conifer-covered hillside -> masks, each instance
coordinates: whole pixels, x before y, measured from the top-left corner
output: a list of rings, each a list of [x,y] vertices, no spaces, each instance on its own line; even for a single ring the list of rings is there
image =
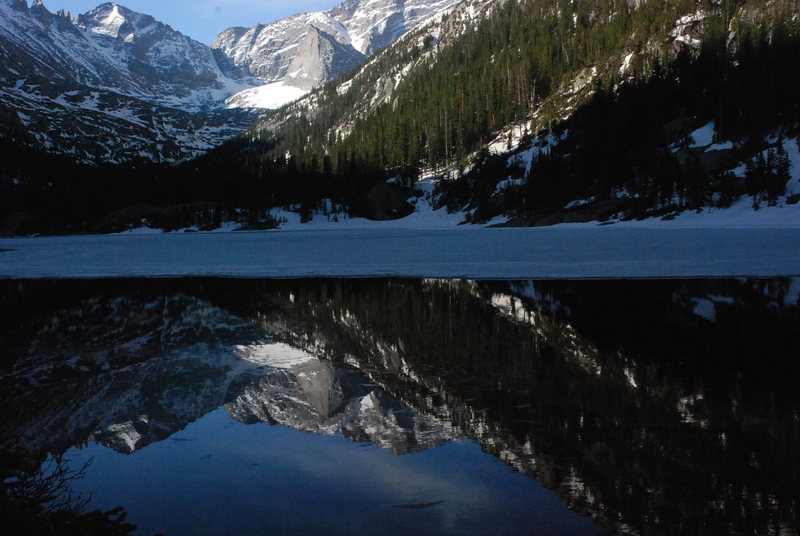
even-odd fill
[[[623,0],[579,1],[510,0],[503,2],[466,2],[437,25],[421,29],[395,44],[350,78],[328,84],[307,98],[265,117],[242,139],[238,174],[279,185],[274,191],[295,194],[275,200],[313,203],[315,198],[333,198],[358,211],[358,196],[385,179],[397,177],[410,187],[420,178],[434,176],[439,182],[440,201],[454,210],[466,209],[471,221],[484,221],[501,213],[532,224],[574,202],[578,207],[615,199],[604,206],[633,216],[729,202],[741,194],[753,195],[755,205],[772,202],[800,190],[788,184],[793,169],[789,154],[796,153],[799,67],[797,61],[800,2],[752,0],[679,0],[633,3]],[[706,134],[708,143],[690,138],[694,132]]]
[[[425,194],[434,206],[461,212],[466,222],[485,222],[501,215],[514,224],[531,225],[659,215],[668,218],[682,210],[713,206],[724,207],[744,197],[756,207],[797,202],[800,192],[800,148],[798,144],[800,68],[800,0],[555,0],[466,0],[426,26],[416,29],[379,53],[359,69],[266,116],[240,137],[190,162],[140,175],[137,203],[156,206],[202,206],[208,224],[213,225],[235,210],[244,210],[256,225],[273,225],[268,212],[277,206],[301,211],[306,218],[319,211],[386,219],[401,217],[413,210],[407,199]],[[96,213],[103,218],[125,207],[97,201]],[[189,207],[182,223],[191,224],[197,219]],[[24,191],[24,180],[10,189]],[[92,197],[103,199],[102,187]]]

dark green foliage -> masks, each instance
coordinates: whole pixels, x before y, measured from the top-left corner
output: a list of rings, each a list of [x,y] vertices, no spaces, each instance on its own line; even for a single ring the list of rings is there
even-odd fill
[[[97,510],[81,514],[70,511],[62,511],[51,513],[45,513],[39,512],[37,506],[0,498],[0,516],[3,520],[3,529],[16,536],[127,536],[134,533],[136,526],[126,522],[126,514],[122,508],[117,508],[104,512]]]
[[[796,88],[800,85],[800,68],[796,60],[800,47],[800,38],[787,36],[756,44],[743,40],[742,53],[733,59],[716,43],[709,41],[697,58],[682,53],[667,68],[658,68],[651,78],[625,84],[615,91],[599,91],[562,126],[571,134],[548,155],[537,160],[528,181],[524,210],[529,216],[556,211],[572,200],[590,197],[599,200],[614,198],[622,191],[636,198],[636,205],[628,215],[636,217],[665,208],[672,210],[701,207],[717,200],[724,204],[743,191],[727,171],[739,158],[749,158],[746,189],[756,202],[774,203],[784,193],[789,176],[789,161],[781,138],[774,144],[763,141],[776,131],[795,133],[800,117]],[[707,152],[679,147],[681,140],[666,126],[683,118],[696,127],[713,121],[720,139],[743,140],[736,150]]]
[[[121,506],[105,512],[98,510],[85,512],[90,499],[72,493],[71,484],[83,476],[88,464],[77,470],[71,469],[68,462],[57,457],[35,470],[20,469],[28,460],[19,453],[4,451],[0,453],[0,475],[4,479],[0,483],[0,517],[4,533],[19,536],[129,536],[138,527],[126,521],[127,514]]]
[[[649,2],[629,11],[626,1],[525,1],[504,3],[476,26],[469,26],[454,40],[438,47],[435,55],[424,54],[432,45],[390,49],[352,82],[349,90],[338,94],[334,82],[316,93],[317,111],[311,120],[297,106],[274,113],[249,135],[275,144],[259,156],[279,160],[289,152],[298,167],[315,167],[321,153],[330,159],[332,173],[348,176],[350,183],[366,189],[387,176],[398,176],[411,186],[422,168],[441,172],[461,168],[506,126],[533,118],[542,127],[564,115],[570,98],[583,98],[569,89],[575,77],[596,67],[592,96],[560,128],[574,131],[560,150],[538,161],[525,195],[503,200],[490,199],[494,184],[505,177],[489,171],[489,183],[464,178],[458,186],[443,185],[450,208],[461,208],[467,199],[483,198],[475,205],[478,222],[499,212],[533,214],[555,212],[574,198],[612,199],[623,190],[635,198],[630,214],[699,206],[709,201],[728,202],[743,192],[737,180],[711,169],[704,158],[679,158],[668,149],[674,141],[663,133],[664,124],[681,117],[716,122],[718,135],[725,139],[763,136],[798,124],[798,78],[796,1],[770,3],[760,0],[719,3],[676,0]],[[674,45],[670,35],[679,17],[705,12],[695,31],[704,37],[701,51]],[[395,75],[397,66],[417,62],[382,105],[364,111],[370,85]],[[294,192],[335,198],[321,183],[292,179]],[[777,178],[748,184],[773,201],[780,192]],[[627,52],[634,53],[631,73],[620,74],[617,61]],[[358,170],[373,170],[361,181],[350,175]],[[352,193],[335,186],[344,199],[352,199]],[[337,134],[345,124],[347,135]]]
[[[468,156],[489,142],[498,130],[513,122],[524,120],[536,111],[543,100],[575,71],[604,60],[624,46],[632,21],[624,0],[609,0],[601,2],[550,2],[531,0],[520,2],[505,2],[475,27],[468,25],[462,34],[432,55],[422,56],[425,46],[413,48],[403,55],[390,51],[357,80],[393,76],[397,65],[418,63],[394,90],[389,100],[366,114],[353,114],[353,110],[366,104],[353,99],[365,94],[367,89],[356,84],[339,96],[331,83],[318,93],[320,113],[310,122],[304,117],[286,120],[277,130],[258,132],[258,136],[277,140],[275,152],[281,154],[288,151],[302,159],[327,152],[336,163],[338,153],[352,155],[362,164],[388,170],[392,174],[415,178],[420,164],[437,169],[456,163],[465,163]],[[332,136],[344,118],[352,118],[353,125],[347,137]]]
[[[783,142],[781,138],[778,143],[765,151],[760,152],[746,165],[746,174],[748,193],[753,199],[754,208],[760,208],[762,201],[773,206],[776,202],[777,198],[785,194],[787,182],[790,178],[789,171],[789,161],[787,153],[783,146]]]
[[[627,0],[511,0],[498,5],[477,23],[446,22],[441,41],[420,31],[379,54],[342,89],[343,80],[331,81],[312,94],[313,110],[296,103],[267,115],[252,130],[199,158],[177,166],[86,167],[31,151],[5,137],[0,173],[0,222],[6,221],[5,232],[119,230],[143,220],[168,229],[195,225],[211,227],[225,219],[240,219],[244,225],[267,226],[269,208],[290,205],[307,217],[315,210],[362,211],[374,186],[393,176],[412,189],[422,170],[458,180],[441,185],[449,208],[473,207],[472,219],[481,221],[503,212],[529,218],[558,211],[575,199],[612,200],[623,192],[631,198],[628,217],[698,207],[713,202],[723,206],[746,192],[758,203],[774,203],[784,191],[789,161],[762,140],[776,133],[795,137],[800,120],[798,0],[658,0],[630,10]],[[550,155],[539,158],[526,185],[493,197],[495,184],[516,172],[488,157],[486,145],[511,124],[532,124],[531,137],[553,127],[570,133]],[[700,155],[671,134],[667,126],[677,121],[699,126],[713,120],[720,139],[738,141],[736,159],[750,162],[747,182],[730,175],[730,154]],[[677,44],[673,36],[678,18],[700,12],[691,31],[703,38],[700,49]],[[459,170],[476,160],[490,166],[459,178]],[[619,70],[625,57],[632,59],[628,71]],[[374,100],[391,89],[389,98]]]
[[[111,211],[158,197],[159,183],[158,166],[144,164],[140,167],[102,166],[92,166],[77,164],[68,157],[48,154],[27,147],[20,143],[0,138],[0,152],[3,156],[0,160],[0,232],[75,232],[89,230],[90,224],[96,222]]]

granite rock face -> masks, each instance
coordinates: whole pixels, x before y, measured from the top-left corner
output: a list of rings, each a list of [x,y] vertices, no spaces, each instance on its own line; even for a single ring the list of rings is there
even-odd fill
[[[198,155],[247,127],[257,116],[251,112],[226,109],[220,105],[231,93],[259,84],[259,80],[233,79],[223,74],[211,49],[147,15],[136,13],[117,4],[107,3],[74,18],[64,12],[52,13],[40,2],[28,7],[25,2],[2,0],[0,4],[0,107],[6,120],[4,137],[51,152],[72,155],[78,162],[115,163],[145,161],[180,161]]]
[[[146,14],[138,13],[112,2],[74,17],[63,11],[51,13],[40,0],[30,6],[23,0],[0,0],[0,117],[4,126],[0,139],[70,156],[82,163],[178,162],[196,157],[249,127],[265,108],[274,108],[301,96],[323,82],[347,72],[362,64],[369,56],[456,2],[409,0],[348,1],[326,12],[296,15],[271,24],[224,30],[210,48]]]
[[[255,76],[273,82],[283,81],[287,84],[303,88],[310,88],[353,69],[374,53],[384,48],[415,27],[426,22],[455,4],[455,0],[349,0],[327,11],[297,15],[268,25],[257,25],[250,28],[231,28],[221,33],[212,46],[223,59],[223,69],[231,76]]]

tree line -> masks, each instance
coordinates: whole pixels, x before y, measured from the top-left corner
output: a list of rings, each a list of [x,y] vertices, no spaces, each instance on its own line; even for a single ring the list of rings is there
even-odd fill
[[[308,212],[328,202],[357,214],[366,191],[393,176],[412,188],[423,170],[457,170],[486,160],[485,148],[508,124],[532,122],[530,139],[550,128],[571,131],[570,139],[536,163],[522,191],[508,199],[504,209],[528,215],[556,210],[568,201],[585,197],[609,198],[623,190],[633,193],[641,206],[695,205],[713,197],[724,198],[742,193],[734,181],[679,164],[664,135],[663,124],[683,116],[715,122],[718,135],[752,145],[745,193],[766,204],[780,195],[787,160],[778,145],[762,147],[764,134],[779,128],[790,137],[799,123],[797,46],[799,1],[735,0],[664,0],[630,8],[627,0],[522,0],[498,3],[486,18],[441,43],[421,33],[415,45],[390,47],[349,81],[350,91],[338,91],[339,80],[327,83],[311,95],[318,105],[311,116],[300,112],[295,104],[272,113],[241,136],[192,161],[173,166],[136,163],[123,166],[87,166],[30,149],[8,137],[1,140],[6,157],[0,164],[0,213],[3,221],[21,213],[33,222],[27,227],[51,232],[86,229],[126,207],[141,205],[130,217],[161,218],[163,226],[210,225],[234,216],[259,224],[272,206],[294,206]],[[677,46],[670,37],[677,19],[693,15],[701,26],[702,44],[696,51]],[[416,64],[396,86],[387,102],[373,106],[363,100],[377,81],[392,78],[402,65]],[[575,110],[569,100],[575,78],[594,69],[595,74]],[[619,69],[624,56],[633,58],[629,71]],[[150,207],[183,207],[160,213]]]

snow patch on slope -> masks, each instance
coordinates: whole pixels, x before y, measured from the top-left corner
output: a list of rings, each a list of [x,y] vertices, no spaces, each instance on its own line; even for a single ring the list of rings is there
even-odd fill
[[[571,228],[590,227],[613,224],[613,227],[636,228],[686,229],[800,229],[800,203],[792,205],[785,204],[785,198],[779,201],[778,206],[766,206],[754,211],[752,198],[742,197],[728,208],[705,208],[698,211],[689,210],[676,215],[670,221],[659,217],[648,218],[641,220],[620,221],[612,219],[600,224],[596,222],[558,224],[554,227],[567,227]]]
[[[226,99],[225,102],[228,108],[244,108],[277,109],[306,95],[308,90],[301,89],[287,84],[281,81],[268,84],[244,90],[237,93]]]
[[[92,32],[116,38],[120,36],[120,28],[129,21],[120,13],[119,6],[115,4],[111,4],[111,10],[106,15],[98,19],[99,24],[91,28]]]
[[[358,217],[351,217],[345,213],[326,215],[318,211],[313,214],[313,218],[306,223],[301,222],[301,215],[297,212],[284,209],[276,209],[271,212],[272,217],[281,222],[279,231],[319,230],[370,229],[444,229],[456,227],[464,221],[465,214],[461,212],[448,213],[446,208],[434,209],[430,199],[425,197],[408,199],[414,207],[414,212],[401,219],[385,221],[376,221]]]

